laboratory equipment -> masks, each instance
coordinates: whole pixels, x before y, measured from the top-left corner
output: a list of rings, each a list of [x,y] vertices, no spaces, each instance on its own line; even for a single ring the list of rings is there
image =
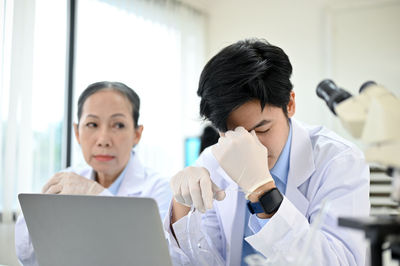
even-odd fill
[[[206,266],[210,265],[217,266],[223,266],[225,265],[224,261],[222,257],[219,253],[208,233],[206,227],[201,227],[202,220],[195,217],[194,212],[196,211],[193,204],[187,216],[187,222],[186,226],[189,237],[188,238],[189,248],[191,255],[192,261],[189,263],[193,266]]]
[[[359,95],[353,96],[345,90],[337,86],[332,80],[326,79],[319,83],[316,90],[318,96],[324,100],[330,109],[340,120],[345,129],[354,137],[359,139],[368,146],[365,151],[366,161],[376,163],[386,168],[388,174],[393,177],[391,197],[396,201],[400,202],[400,99],[385,88],[372,81],[368,81],[361,86],[359,91]],[[343,217],[339,218],[339,225],[365,231],[366,237],[370,239],[371,259],[371,266],[382,266],[382,243],[389,242],[393,257],[399,256],[400,244],[400,216],[380,216],[378,217],[371,217],[349,218]]]

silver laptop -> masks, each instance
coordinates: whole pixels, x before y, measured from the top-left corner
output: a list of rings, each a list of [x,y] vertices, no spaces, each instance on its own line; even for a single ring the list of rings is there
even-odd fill
[[[119,197],[31,194],[19,194],[19,200],[27,225],[30,234],[37,259],[40,266],[73,266],[150,265],[172,265],[157,205],[153,199],[147,198]]]

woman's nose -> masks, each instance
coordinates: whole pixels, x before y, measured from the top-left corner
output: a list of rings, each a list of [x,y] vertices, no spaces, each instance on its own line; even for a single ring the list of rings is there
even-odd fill
[[[97,140],[97,143],[96,143],[98,147],[111,147],[112,144],[110,134],[107,129],[102,129],[99,133]]]

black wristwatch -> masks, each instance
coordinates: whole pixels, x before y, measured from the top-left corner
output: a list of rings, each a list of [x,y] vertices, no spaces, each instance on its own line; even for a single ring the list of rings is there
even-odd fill
[[[261,195],[258,202],[253,203],[250,201],[247,202],[247,206],[251,214],[260,213],[272,214],[277,211],[281,204],[283,200],[283,196],[277,188],[274,188],[270,190]]]

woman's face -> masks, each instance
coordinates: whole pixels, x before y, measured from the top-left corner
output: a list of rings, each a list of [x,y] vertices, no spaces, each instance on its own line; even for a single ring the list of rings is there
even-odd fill
[[[113,179],[118,177],[125,167],[129,160],[132,147],[139,142],[143,128],[142,125],[135,129],[132,114],[132,106],[128,99],[118,92],[113,90],[103,90],[90,95],[84,103],[79,125],[74,124],[76,138],[81,147],[85,160],[99,175],[103,175]]]

